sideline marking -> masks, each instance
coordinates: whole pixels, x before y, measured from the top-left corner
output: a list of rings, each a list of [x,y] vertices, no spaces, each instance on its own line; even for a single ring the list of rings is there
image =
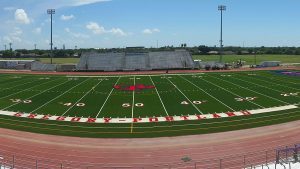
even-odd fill
[[[280,111],[292,109],[299,108],[298,106],[294,105],[285,105],[287,106],[283,106],[267,108],[252,110],[232,112],[221,113],[209,114],[194,115],[178,116],[156,117],[136,118],[108,118],[110,119],[104,118],[88,118],[72,117],[56,116],[48,115],[44,115],[28,113],[17,112],[5,111],[1,111],[0,109],[0,115],[12,116],[17,117],[23,118],[38,119],[45,120],[62,121],[69,122],[92,123],[106,123],[104,124],[113,123],[153,123],[161,122],[182,121],[203,120],[208,119],[212,119],[225,118],[239,116],[247,116],[264,113]]]

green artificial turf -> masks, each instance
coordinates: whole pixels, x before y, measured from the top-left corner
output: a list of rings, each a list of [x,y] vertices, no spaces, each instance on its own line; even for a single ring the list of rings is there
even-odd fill
[[[44,115],[50,115],[89,118],[133,118],[158,117],[208,114],[266,108],[287,105],[300,105],[300,94],[292,96],[283,96],[282,94],[300,92],[300,77],[283,75],[274,71],[256,71],[254,72],[241,72],[182,74],[174,75],[170,74],[160,75],[110,76],[70,77],[66,76],[44,75],[0,74],[0,110],[18,112],[23,112]],[[187,121],[149,123],[106,124],[67,122],[13,117],[0,115],[0,127],[40,133],[84,137],[157,137],[208,133],[242,129],[286,122],[300,119],[300,108],[295,109],[245,116],[215,119],[207,119]],[[124,88],[140,85],[150,87],[142,90],[124,90]],[[236,99],[254,97],[257,99],[240,102]],[[114,88],[115,85],[121,86],[122,90]]]

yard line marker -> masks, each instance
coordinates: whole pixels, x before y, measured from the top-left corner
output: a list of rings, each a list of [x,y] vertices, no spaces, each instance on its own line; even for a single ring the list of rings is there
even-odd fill
[[[209,81],[204,79],[205,78],[200,79],[209,83],[222,89],[232,94],[241,98],[243,98],[243,97],[237,94],[233,93],[233,92],[228,90],[224,88]],[[246,100],[249,102],[258,106],[262,108],[266,108],[262,106],[249,100]]]
[[[58,86],[66,83],[67,82],[69,81],[65,81],[64,83],[61,83],[48,89],[36,94],[25,99],[26,100],[30,99],[36,96],[46,92]],[[13,104],[9,106],[2,109],[3,110],[4,110],[20,103],[16,103],[14,104]]]
[[[181,93],[191,104],[195,109],[197,109],[198,112],[202,114],[203,114],[198,108],[198,107],[194,105],[192,101],[179,89],[169,78],[164,78],[166,79]]]
[[[60,116],[63,116],[71,109],[78,103],[87,95],[93,90],[94,90],[94,88],[98,86],[103,80],[102,78],[100,81],[87,92],[78,100],[70,107]]]
[[[44,84],[50,83],[51,82],[55,80],[58,80],[56,79],[53,80],[45,82],[47,83],[42,83],[31,87],[20,91],[15,93],[9,94],[11,95],[4,96],[0,98],[1,99],[14,95],[19,93],[24,92],[31,89],[32,88],[40,86]]]
[[[256,93],[272,99],[275,100],[276,100],[283,103],[287,104],[291,104],[290,103],[283,101],[267,95],[261,93],[248,88],[242,86],[231,82],[226,80],[221,79],[216,77],[213,77],[219,79],[220,80],[228,82],[232,84],[240,87],[245,89]],[[251,83],[251,82],[244,81],[244,82]],[[234,79],[236,79],[235,77]],[[243,81],[242,79],[241,81]]]
[[[218,99],[207,92],[198,86],[196,85],[192,82],[185,78],[181,76],[179,76],[193,85],[197,88],[199,89],[211,97],[216,100],[220,103],[229,108],[230,110],[235,111],[237,110],[235,110],[229,106]]]
[[[257,80],[270,83],[274,85],[281,86],[295,90],[297,90],[298,92],[299,89],[287,86],[286,86],[279,84],[275,83],[260,79],[254,78]],[[283,91],[277,90],[275,89],[269,88],[265,86],[263,87],[276,91],[281,92],[285,92]]]
[[[168,117],[169,115],[162,100],[159,93],[158,92],[157,88],[155,87],[156,92],[161,102],[166,114],[167,114]],[[155,85],[150,75],[149,77],[153,85],[155,86]]]
[[[30,81],[25,83],[24,83],[16,85],[17,86],[13,86],[8,88],[4,88],[0,90],[1,91],[7,90],[13,88],[24,85],[30,83],[32,83],[32,81]],[[23,81],[25,79],[22,79],[19,81]],[[14,83],[12,82],[8,82],[8,84],[10,83]],[[18,81],[17,81],[18,83],[20,82]],[[29,79],[31,79],[30,77]],[[26,80],[27,80],[26,78],[25,81]],[[37,79],[36,81],[38,81]],[[7,84],[7,83],[6,82],[6,84]]]
[[[133,120],[134,109],[134,105],[135,107],[134,103],[135,99],[135,90],[133,90],[133,94],[132,103],[132,118]],[[133,121],[131,124],[131,133],[133,133]],[[134,87],[135,85],[135,75],[134,77]]]
[[[32,113],[38,110],[51,102],[56,99],[60,97],[68,92],[74,88],[80,85],[89,79],[87,77],[87,79],[72,87],[63,93],[52,99],[41,106],[30,112]]]
[[[112,88],[110,92],[102,106],[98,112],[96,116],[97,119],[98,117],[106,103],[111,95],[115,88]],[[119,81],[121,77],[120,75],[119,77],[114,85],[118,85],[117,84]]]

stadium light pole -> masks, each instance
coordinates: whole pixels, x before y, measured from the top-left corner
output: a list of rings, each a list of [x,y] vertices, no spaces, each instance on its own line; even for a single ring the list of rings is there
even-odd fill
[[[6,44],[4,46],[6,52],[7,49]]]
[[[218,9],[221,13],[221,25],[220,40],[220,62],[222,62],[223,47],[223,11],[226,11],[226,6],[224,5],[220,5],[219,4]]]
[[[52,34],[52,15],[55,14],[55,9],[48,9],[47,12],[47,14],[50,14],[51,18],[51,40],[50,44],[51,48],[51,63],[52,65],[53,53],[53,49]]]
[[[10,57],[11,55],[10,59],[12,59],[12,43],[11,42],[9,43],[10,49]]]

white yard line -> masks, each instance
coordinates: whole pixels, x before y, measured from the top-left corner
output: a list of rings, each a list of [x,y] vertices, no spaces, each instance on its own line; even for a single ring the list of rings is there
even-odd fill
[[[97,119],[98,117],[106,103],[110,97],[113,91],[114,91],[114,87],[113,87],[110,92],[102,106],[98,112],[96,116]],[[114,86],[117,85],[117,84],[119,81],[121,77],[122,76],[119,76],[115,84],[114,85]]]
[[[205,78],[200,79],[209,83],[222,89],[238,97],[243,98],[243,97],[226,89],[209,81],[204,79]],[[249,100],[246,100],[249,102],[262,108],[266,108],[262,106]]]
[[[61,116],[63,116],[71,109],[78,103],[87,95],[93,90],[94,90],[94,88],[98,86],[103,80],[102,78],[100,81],[87,92],[78,100],[64,112]]]
[[[38,110],[51,102],[56,99],[60,97],[68,92],[76,87],[80,85],[89,79],[87,77],[87,79],[74,86],[67,90],[63,93],[52,99],[41,106],[37,108],[30,112],[32,113]]]
[[[168,111],[166,109],[164,104],[158,91],[150,75],[149,77],[152,83],[153,84],[157,94],[164,109],[166,114],[168,115],[166,116],[169,116]]]
[[[295,88],[287,86],[286,86],[272,82],[271,82],[264,80],[256,78],[253,78],[260,81],[269,83],[273,85],[281,86],[295,90],[299,91],[300,89]],[[264,87],[278,92],[282,92],[286,93],[283,91],[278,90],[270,88],[269,88],[265,86]]]
[[[171,80],[168,79],[170,78],[165,78],[181,93],[184,97],[185,97],[196,110],[201,114],[203,114],[202,111],[199,110],[197,106],[195,106],[191,100],[176,86]]]
[[[133,94],[132,103],[132,110],[131,108],[132,120],[133,118],[134,113],[135,101],[135,90],[133,90]],[[133,121],[131,124],[131,133],[133,133]],[[135,75],[134,77],[134,87],[135,85]]]
[[[221,79],[216,77],[211,76],[211,77],[216,78],[223,81],[227,82],[240,87],[247,90],[251,91],[258,94],[272,99],[286,104],[290,104],[290,103],[283,101],[273,97],[269,96],[253,90],[242,86],[231,82],[226,80]],[[247,81],[246,81],[239,79],[237,79],[248,83],[252,83]],[[234,79],[236,79],[235,77]]]
[[[44,84],[50,83],[51,82],[56,80],[58,79],[53,79],[55,80],[47,81],[46,83],[42,83],[35,86],[33,86],[29,88],[22,90],[18,92],[13,93],[9,95],[1,97],[0,99],[2,99],[10,96],[15,95],[19,93],[24,92],[31,89],[32,88],[40,86]]]
[[[30,83],[32,83],[32,81],[29,81],[29,82],[18,84],[18,85],[7,88],[4,88],[0,90],[1,91],[7,90],[13,88],[24,85]],[[9,83],[5,83],[8,84],[13,82],[7,82]],[[25,79],[20,80],[22,81]],[[31,79],[30,77],[29,79]],[[38,81],[37,79],[36,81]],[[27,79],[26,78],[26,80],[27,80]],[[17,83],[18,83],[18,82],[17,81]]]
[[[41,92],[29,97],[24,100],[26,100],[30,99],[36,96],[44,93],[56,87],[66,83],[67,82],[69,81],[65,81],[64,83],[61,83],[50,88]],[[21,104],[19,103],[15,103],[2,109],[3,110],[4,110],[18,104]]]
[[[237,111],[235,110],[229,106],[218,99],[207,92],[198,86],[187,79],[181,76],[179,76],[190,83],[195,86],[195,87],[199,89],[214,99],[228,108],[233,111]]]

